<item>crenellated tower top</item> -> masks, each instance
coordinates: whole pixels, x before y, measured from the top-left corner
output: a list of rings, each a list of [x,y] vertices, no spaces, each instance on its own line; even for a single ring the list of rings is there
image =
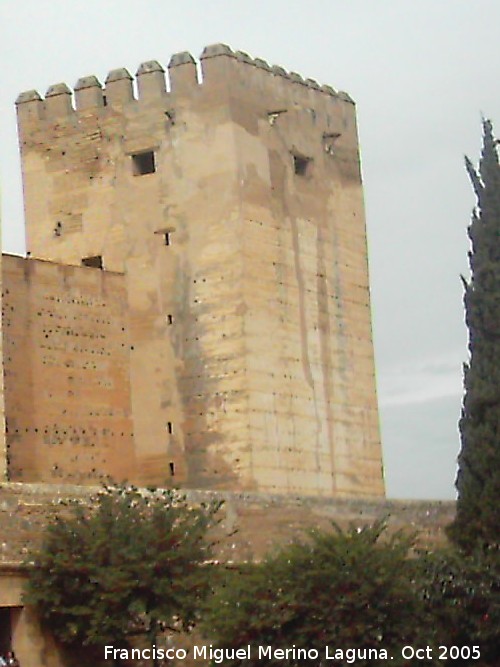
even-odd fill
[[[20,122],[31,119],[50,119],[101,107],[119,107],[133,102],[146,103],[171,94],[187,95],[194,94],[201,88],[223,88],[239,94],[275,93],[277,88],[289,100],[302,103],[308,100],[312,102],[332,98],[352,103],[353,101],[347,93],[337,91],[329,85],[321,85],[313,79],[303,77],[295,72],[289,72],[277,65],[272,66],[260,58],[251,58],[247,53],[233,50],[225,44],[215,44],[204,48],[198,65],[194,57],[186,51],[172,55],[166,71],[158,61],[153,60],[142,63],[137,70],[135,80],[126,68],[113,69],[106,75],[104,87],[95,75],[79,78],[72,91],[64,82],[49,86],[43,99],[35,89],[21,93],[16,100]]]

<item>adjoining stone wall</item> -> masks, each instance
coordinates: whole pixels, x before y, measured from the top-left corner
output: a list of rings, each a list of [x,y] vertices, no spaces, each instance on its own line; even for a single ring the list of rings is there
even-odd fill
[[[135,471],[132,422],[130,412],[128,311],[123,276],[88,268],[57,265],[47,262],[5,255],[3,261],[4,313],[3,317],[5,393],[7,423],[8,471],[9,479],[15,481],[95,484],[109,476],[116,480],[130,479]]]
[[[222,521],[216,529],[217,558],[226,562],[260,559],[273,548],[298,537],[311,528],[331,528],[332,521],[343,527],[351,525],[359,527],[387,517],[390,531],[401,530],[419,533],[419,545],[432,548],[445,542],[444,528],[453,518],[455,504],[451,502],[356,500],[224,492],[188,491],[188,498],[194,503],[216,499],[225,501],[220,511]],[[42,631],[32,610],[23,605],[22,595],[27,572],[23,562],[29,562],[30,556],[40,543],[45,525],[56,516],[69,511],[67,501],[75,499],[85,504],[98,488],[64,485],[7,483],[0,485],[0,532],[2,539],[0,554],[0,607],[10,607],[15,617],[13,645],[24,667],[59,667],[65,663],[48,633]]]
[[[375,499],[357,500],[242,493],[199,491],[186,491],[188,499],[194,503],[215,499],[223,500],[221,515],[222,521],[218,529],[218,557],[223,560],[251,560],[260,558],[271,549],[292,539],[311,528],[329,528],[332,521],[343,527],[351,525],[362,526],[386,517],[390,530],[405,530],[419,533],[419,543],[429,546],[445,542],[444,528],[454,517],[455,502],[427,501],[394,501]],[[47,521],[59,514],[68,512],[67,499],[75,499],[85,503],[99,488],[67,485],[7,483],[0,485],[0,532],[2,539],[0,562],[14,564],[27,560],[30,552],[38,546]]]
[[[132,76],[124,68],[108,73],[104,90],[95,76],[80,78],[73,93],[64,83],[50,87],[43,101],[35,90],[20,95],[17,102],[24,183],[28,249],[34,257],[75,265],[85,258],[100,258],[105,269],[124,271],[131,320],[130,382],[139,482],[163,484],[167,471],[173,484],[196,488],[345,497],[384,495],[371,331],[365,228],[354,103],[349,96],[220,45],[205,48],[201,58],[202,82],[198,82],[196,64],[190,53],[175,54],[169,64],[169,90],[163,68],[155,60],[142,64],[137,71],[138,100],[134,95]]]

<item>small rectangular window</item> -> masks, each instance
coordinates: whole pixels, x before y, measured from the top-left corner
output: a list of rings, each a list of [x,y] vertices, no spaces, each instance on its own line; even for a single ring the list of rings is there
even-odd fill
[[[134,154],[130,157],[132,158],[133,172],[134,176],[140,176],[155,173],[156,169],[155,155],[154,151],[148,151]]]
[[[304,176],[308,175],[310,169],[311,159],[309,158],[298,155],[293,155],[294,169],[294,173],[300,176]]]
[[[169,246],[173,245],[173,235],[176,229],[172,228],[166,228],[162,229],[154,230],[154,234],[159,236],[165,246]]]
[[[92,256],[84,258],[82,258],[82,266],[83,266],[94,268],[103,269],[103,262],[101,254],[96,256]]]
[[[175,465],[173,461],[170,461],[169,464],[170,474],[172,477],[175,476]]]
[[[169,435],[173,434],[173,425],[171,421],[167,422],[167,431]]]

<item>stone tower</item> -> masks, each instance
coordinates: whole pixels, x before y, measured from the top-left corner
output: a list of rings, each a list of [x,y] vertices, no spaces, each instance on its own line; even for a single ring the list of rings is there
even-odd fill
[[[175,54],[168,65],[168,86],[163,68],[156,60],[141,64],[134,80],[126,69],[111,70],[103,87],[94,75],[79,79],[73,92],[64,84],[51,85],[43,101],[35,90],[20,95],[17,102],[23,170],[28,251],[32,257],[69,265],[84,265],[124,274],[129,314],[131,408],[136,466],[131,476],[137,483],[170,483],[186,487],[328,496],[380,496],[384,493],[374,370],[364,211],[354,102],[348,96],[220,44],[203,50],[200,73],[190,53]]]
[[[4,407],[4,375],[3,371],[0,375],[0,483],[6,481],[8,477],[8,457],[6,445],[5,420]],[[2,323],[0,317],[0,359],[3,360],[3,344]],[[2,258],[0,252],[0,308],[2,305]],[[0,235],[1,233],[1,205],[0,207]]]

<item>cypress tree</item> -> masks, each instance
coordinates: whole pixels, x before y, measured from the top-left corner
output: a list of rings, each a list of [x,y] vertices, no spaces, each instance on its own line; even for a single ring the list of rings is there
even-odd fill
[[[471,276],[469,281],[464,280],[464,302],[469,338],[470,363],[464,365],[464,398],[460,423],[461,447],[456,485],[458,491],[457,514],[449,535],[463,550],[472,551],[475,547],[498,546],[500,531],[500,169],[495,138],[490,120],[483,120],[483,147],[478,171],[466,157],[466,167],[477,198],[468,232],[471,243],[469,258]]]

